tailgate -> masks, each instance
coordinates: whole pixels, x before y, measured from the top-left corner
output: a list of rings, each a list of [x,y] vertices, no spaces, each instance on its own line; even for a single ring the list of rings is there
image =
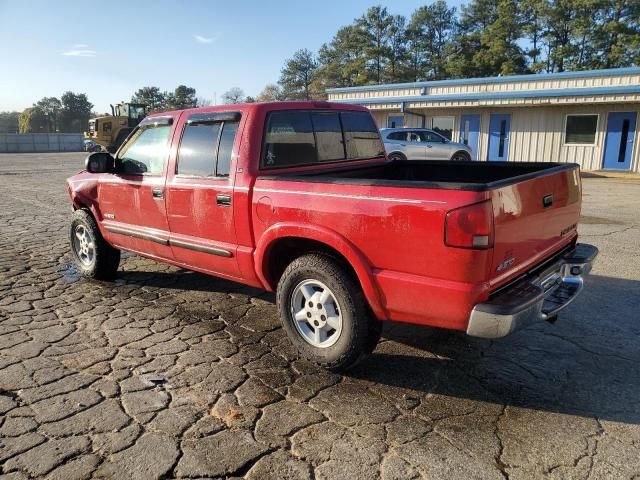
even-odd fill
[[[571,242],[575,236],[580,214],[581,196],[581,188],[578,166],[573,168],[546,174],[492,190],[492,199],[494,214],[494,252],[489,280],[492,286],[497,286],[524,272]]]

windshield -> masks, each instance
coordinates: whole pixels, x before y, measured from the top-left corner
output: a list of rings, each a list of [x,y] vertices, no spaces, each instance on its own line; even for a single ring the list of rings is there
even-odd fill
[[[135,119],[141,120],[146,116],[145,107],[143,106],[136,106],[132,105],[130,106],[129,107],[129,117]]]

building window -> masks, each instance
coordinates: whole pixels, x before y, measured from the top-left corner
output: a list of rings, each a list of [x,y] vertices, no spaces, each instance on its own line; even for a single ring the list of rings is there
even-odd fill
[[[387,127],[390,128],[402,128],[404,125],[404,116],[402,115],[390,115],[389,117],[388,115]]]
[[[450,140],[452,139],[454,127],[455,119],[454,117],[445,117],[432,117],[432,129],[439,133],[443,136]]]
[[[579,115],[567,115],[566,119],[565,136],[565,144],[588,144],[593,145],[595,142],[598,120],[598,114],[581,114]]]

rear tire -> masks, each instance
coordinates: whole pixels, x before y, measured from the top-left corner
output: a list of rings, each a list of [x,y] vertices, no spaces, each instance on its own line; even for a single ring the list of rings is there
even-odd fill
[[[458,151],[460,152],[456,152],[451,158],[451,161],[470,161],[471,159],[470,155],[467,153],[462,151]]]
[[[371,344],[378,339],[377,329],[371,330],[371,319],[368,306],[358,283],[339,263],[329,256],[318,253],[310,253],[295,259],[285,270],[279,281],[277,289],[277,303],[282,324],[290,340],[302,355],[314,363],[333,371],[343,371],[355,365],[361,358],[372,350]]]
[[[394,152],[388,155],[388,159],[392,161],[406,161],[407,159],[407,157],[403,154],[399,152]]]
[[[73,214],[70,227],[70,245],[75,264],[82,276],[100,280],[109,280],[115,277],[120,261],[120,250],[114,248],[104,240],[94,219],[86,210],[76,210]]]

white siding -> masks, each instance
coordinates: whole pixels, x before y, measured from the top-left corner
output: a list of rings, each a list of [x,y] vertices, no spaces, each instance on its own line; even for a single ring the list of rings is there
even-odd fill
[[[535,161],[574,162],[580,164],[585,171],[602,169],[608,113],[616,111],[636,112],[638,116],[632,154],[631,171],[640,171],[640,149],[638,148],[640,123],[640,103],[604,105],[600,104],[572,106],[555,106],[531,108],[482,108],[414,109],[415,113],[424,114],[426,118],[425,125],[430,128],[432,116],[454,116],[455,120],[453,140],[459,141],[460,116],[464,114],[480,114],[481,118],[478,156],[479,160],[486,160],[488,151],[490,114],[495,113],[511,114],[508,161]],[[565,116],[573,113],[593,113],[599,115],[595,145],[564,145]],[[388,115],[399,115],[399,109],[384,112],[378,111],[372,112],[379,127],[386,127]],[[405,112],[405,126],[418,127],[422,126],[422,117]]]

